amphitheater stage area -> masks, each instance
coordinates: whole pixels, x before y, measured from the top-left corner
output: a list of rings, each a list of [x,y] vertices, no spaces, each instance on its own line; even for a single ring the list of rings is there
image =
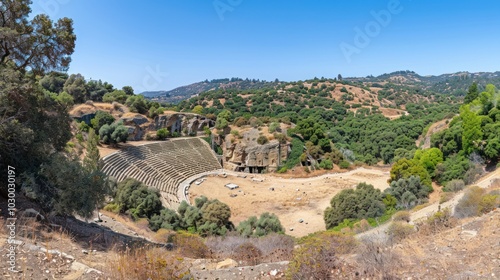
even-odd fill
[[[149,186],[157,189],[161,192],[162,200],[166,207],[177,209],[178,205],[184,198],[184,191],[181,187],[181,183],[196,175],[220,169],[221,166],[214,153],[206,142],[199,138],[184,138],[180,139],[173,139],[161,142],[149,143],[137,146],[128,146],[121,150],[108,155],[103,158],[104,163],[103,172],[109,176],[114,177],[119,182],[127,178],[133,178],[144,183]]]
[[[268,174],[250,174],[227,171],[223,177],[222,173],[207,175],[202,183],[198,185],[193,182],[189,189],[189,198],[193,204],[195,198],[203,195],[211,199],[217,199],[229,205],[232,213],[231,220],[235,225],[251,216],[258,216],[262,213],[269,212],[277,215],[285,229],[287,234],[297,237],[301,237],[320,230],[325,230],[325,224],[323,218],[323,212],[329,205],[331,198],[343,189],[354,188],[358,183],[365,182],[371,184],[376,188],[383,190],[389,187],[387,181],[390,176],[386,170],[361,168],[343,173],[333,173],[311,178],[283,178]],[[240,187],[230,191],[225,185],[231,183],[235,184]],[[302,219],[302,224],[298,221]]]

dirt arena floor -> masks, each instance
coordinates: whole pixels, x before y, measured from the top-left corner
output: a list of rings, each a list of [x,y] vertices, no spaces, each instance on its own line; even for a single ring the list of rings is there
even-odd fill
[[[381,190],[388,188],[389,172],[386,170],[361,168],[342,173],[332,173],[310,178],[281,178],[273,175],[261,174],[251,174],[239,173],[247,177],[243,178],[228,173],[226,178],[215,175],[208,176],[204,182],[199,185],[193,183],[189,189],[190,199],[193,203],[195,198],[203,195],[211,199],[217,199],[227,204],[231,208],[232,214],[231,220],[235,225],[251,216],[258,216],[262,213],[267,212],[276,214],[285,228],[287,234],[297,237],[301,237],[320,230],[326,230],[323,218],[323,211],[327,208],[332,197],[343,189],[354,188],[359,182],[366,182]],[[229,183],[237,184],[239,188],[230,190],[224,186]],[[251,178],[264,181],[255,181]],[[298,222],[303,218],[303,223]]]

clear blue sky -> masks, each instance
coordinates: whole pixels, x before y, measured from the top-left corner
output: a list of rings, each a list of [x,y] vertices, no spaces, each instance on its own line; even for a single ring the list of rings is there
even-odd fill
[[[168,0],[164,1],[94,0],[34,0],[32,6],[34,13],[47,12],[53,19],[66,16],[73,19],[77,41],[69,73],[80,73],[89,78],[107,81],[118,87],[130,84],[139,92],[143,90],[166,90],[207,79],[234,77],[274,80],[302,80],[315,77],[355,76],[377,75],[399,70],[412,70],[422,75],[440,74],[461,71],[500,71],[499,47],[500,43],[500,0],[476,1],[387,0],[373,1],[224,0]],[[384,16],[378,21],[373,14],[381,11]]]

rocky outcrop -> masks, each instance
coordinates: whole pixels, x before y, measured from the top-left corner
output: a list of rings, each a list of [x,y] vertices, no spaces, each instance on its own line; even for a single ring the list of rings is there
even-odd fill
[[[270,171],[276,171],[279,165],[287,159],[288,151],[288,144],[279,143],[277,140],[273,140],[268,143],[261,145],[257,143],[257,139],[259,136],[259,132],[256,128],[249,131],[245,132],[241,138],[235,141],[232,135],[226,135],[223,147],[224,157],[224,168],[231,170],[248,172],[253,173],[260,173],[265,170]]]
[[[156,117],[149,127],[150,130],[158,130],[164,128],[166,128],[171,134],[175,133],[191,135],[195,135],[203,133],[205,126],[210,128],[214,126],[215,122],[200,115],[195,114],[183,113],[174,113],[172,114],[164,114]]]
[[[128,140],[131,141],[137,141],[143,139],[144,136],[148,127],[149,121],[146,117],[140,114],[136,114],[136,115],[125,117],[120,118],[119,120],[123,121],[123,124],[128,128],[129,134]]]

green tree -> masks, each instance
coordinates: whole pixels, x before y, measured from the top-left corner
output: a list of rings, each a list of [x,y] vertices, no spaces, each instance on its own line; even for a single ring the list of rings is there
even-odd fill
[[[433,177],[435,173],[435,169],[438,163],[444,162],[443,161],[443,154],[440,149],[436,148],[429,148],[431,149],[422,150],[418,150],[415,152],[414,159],[419,161],[422,166],[427,170],[429,174]]]
[[[411,176],[408,178],[402,178],[396,181],[391,182],[390,188],[386,189],[385,192],[396,198],[398,202],[399,207],[407,209],[412,207],[419,203],[421,203],[427,199],[429,194],[430,189],[420,182],[420,177],[416,176]]]
[[[30,18],[31,9],[29,5],[31,4],[31,0],[11,0],[2,2],[0,6],[0,37],[2,38],[0,52],[0,65],[13,64],[15,70],[29,70],[37,74],[41,74],[53,70],[59,70],[66,71],[71,61],[70,55],[74,52],[76,36],[73,32],[73,23],[71,19],[67,18],[59,19],[56,24],[46,15],[36,15]]]
[[[228,110],[222,110],[217,116],[215,127],[218,129],[223,129],[229,126],[229,124],[232,119],[232,113]]]
[[[95,131],[99,131],[101,127],[107,124],[107,125],[111,125],[115,120],[115,118],[109,113],[104,111],[98,110],[100,111],[97,111],[94,117],[91,121],[92,127],[93,127]]]
[[[265,211],[257,220],[257,217],[253,216],[242,222],[238,225],[237,230],[242,236],[248,237],[252,236],[259,237],[267,235],[271,233],[284,233],[284,229],[279,219],[275,214],[271,214]]]
[[[41,182],[37,183],[30,181],[25,182],[24,191],[28,197],[35,199],[52,211],[61,215],[68,215],[77,214],[85,218],[91,217],[96,207],[103,202],[108,191],[105,181],[105,175],[98,170],[96,171],[89,170],[82,165],[77,158],[69,157],[61,153],[52,154],[50,161],[41,165],[38,175]]]
[[[158,139],[163,140],[167,138],[169,134],[168,130],[166,128],[162,128],[158,130],[157,131],[156,136],[157,134]]]
[[[150,218],[161,213],[162,206],[159,192],[156,190],[148,188],[146,185],[132,178],[128,178],[118,184],[118,186],[115,201],[118,205],[121,212],[128,212],[132,217],[137,218],[145,217]]]
[[[83,160],[83,166],[89,171],[93,172],[100,171],[103,166],[103,162],[101,161],[100,154],[98,147],[99,140],[99,136],[95,134],[95,130],[90,127],[87,138],[86,154]]]
[[[181,221],[179,215],[174,211],[170,209],[165,208],[161,210],[159,214],[153,214],[149,220],[149,226],[151,230],[156,231],[160,229],[161,228],[165,229],[176,230],[180,229]]]
[[[103,102],[111,103],[113,102],[117,102],[123,104],[127,101],[128,96],[125,91],[121,90],[114,90],[114,91],[104,94],[104,96],[102,98]]]
[[[43,74],[55,70],[65,71],[68,67],[71,60],[70,56],[73,52],[76,37],[73,32],[72,22],[69,18],[60,19],[55,24],[45,15],[31,15],[30,0],[11,0],[0,3],[0,149],[0,170],[7,170],[7,165],[13,166],[23,174],[23,184],[18,186],[26,192],[28,197],[38,201],[43,209],[47,211],[53,211],[57,201],[59,192],[63,193],[70,184],[63,183],[58,176],[44,176],[40,168],[56,165],[55,159],[64,148],[71,137],[70,120],[65,106],[50,96],[38,83]],[[7,181],[1,181],[0,186],[0,191],[7,190]],[[77,201],[74,209],[79,206]],[[87,212],[83,207],[81,212]]]
[[[101,140],[106,144],[110,144],[115,145],[121,142],[126,142],[127,139],[129,134],[128,133],[128,129],[124,126],[122,122],[120,121],[121,122],[114,123],[110,125],[106,124],[101,127],[99,131],[99,135]]]
[[[134,95],[128,97],[125,103],[126,106],[128,106],[131,112],[136,112],[141,114],[145,114],[148,112],[148,108],[146,102],[146,101],[143,95]]]
[[[410,177],[414,175],[420,177],[420,181],[429,188],[432,188],[432,181],[430,176],[426,169],[422,165],[419,161],[414,159],[410,160],[406,159],[407,158],[402,158],[395,163],[392,167],[390,173],[391,182],[396,181],[403,178],[405,179]]]
[[[382,215],[385,210],[385,206],[383,202],[383,196],[380,190],[376,189],[371,185],[365,183],[361,183],[357,185],[356,189],[349,189],[343,190],[332,198],[330,205],[324,212],[324,219],[326,224],[326,228],[328,229],[336,226],[346,219],[360,219],[378,217]]]
[[[61,93],[63,90],[64,85],[67,79],[68,79],[68,75],[65,73],[57,72],[53,71],[44,76],[40,79],[39,84],[45,89],[51,92],[56,93]]]
[[[478,149],[479,142],[482,140],[483,133],[481,129],[481,118],[469,109],[471,108],[467,105],[461,107],[461,111],[460,116],[462,120],[462,126],[463,130],[462,139],[462,146],[465,153],[469,154]]]
[[[476,99],[479,95],[478,87],[476,82],[474,82],[469,88],[467,94],[464,99],[464,103],[466,104],[470,103]]]
[[[200,105],[196,105],[193,109],[192,111],[193,113],[201,115],[203,111],[203,107]]]
[[[202,217],[204,221],[216,224],[219,227],[224,227],[229,224],[229,219],[231,215],[230,208],[225,204],[217,200],[206,202],[201,209],[202,213]]]
[[[86,85],[85,78],[80,74],[72,74],[66,81],[63,88],[64,91],[71,95],[76,103],[82,103],[86,101],[89,97],[89,96],[86,89]]]
[[[122,90],[126,95],[134,95],[134,91],[132,87],[130,86],[124,86],[123,85]]]

